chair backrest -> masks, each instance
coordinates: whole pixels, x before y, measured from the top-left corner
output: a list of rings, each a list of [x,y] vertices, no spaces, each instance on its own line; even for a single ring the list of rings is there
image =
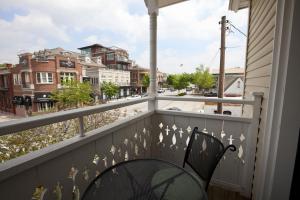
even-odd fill
[[[218,163],[223,156],[229,147],[231,151],[235,151],[236,149],[235,145],[230,145],[225,148],[220,140],[212,136],[207,134],[200,131],[199,132],[196,126],[193,131],[186,151],[183,166],[184,168],[186,162],[200,177],[204,181],[206,190],[207,190],[209,182]]]

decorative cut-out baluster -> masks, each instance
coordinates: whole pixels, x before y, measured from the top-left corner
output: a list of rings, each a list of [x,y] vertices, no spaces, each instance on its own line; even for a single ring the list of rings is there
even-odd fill
[[[116,150],[115,146],[113,144],[111,147],[110,153],[111,151],[112,155],[114,155]]]
[[[122,152],[120,147],[119,146],[118,151],[119,157],[123,156],[122,155]]]
[[[182,128],[180,128],[179,133],[180,138],[182,138],[184,132],[183,132]]]
[[[233,144],[233,140],[236,140],[232,138],[232,135],[229,136],[231,137],[226,140],[229,140],[229,145],[232,145]]]
[[[162,132],[160,132],[159,137],[159,142],[157,143],[162,143],[163,139],[163,135]]]
[[[135,144],[135,155],[138,156],[139,152],[138,146],[139,145]]]
[[[163,128],[163,124],[161,122],[159,125],[160,130],[161,129]]]
[[[62,191],[63,187],[61,186],[59,182],[58,181],[55,187],[53,192],[55,195],[55,200],[62,200]]]
[[[203,133],[208,134],[208,132],[206,128],[206,119],[204,122],[205,125],[203,130],[202,131]]]
[[[101,160],[103,160],[105,168],[109,167],[108,166],[107,161],[107,157],[106,156]]]
[[[98,165],[100,157],[99,157],[96,153],[92,162],[93,163],[96,165]]]
[[[134,138],[137,139],[138,139],[138,135],[139,134],[135,133]]]
[[[126,146],[127,146],[129,141],[126,137],[124,140],[125,147]]]
[[[100,176],[100,172],[97,170],[96,169],[95,176],[96,178],[99,174]]]
[[[127,161],[129,160],[129,156],[127,151],[125,151],[124,160]]]
[[[169,146],[171,147],[175,145],[176,145],[176,137],[175,132],[172,137],[172,144]]]
[[[190,140],[190,139],[189,135],[186,140],[186,147],[184,147],[184,150],[186,150]]]
[[[146,130],[147,129],[143,128],[143,133],[146,134]]]
[[[88,181],[89,179],[89,173],[88,175],[89,171],[85,166],[85,168],[82,174],[83,174],[84,180]]]
[[[80,171],[74,167],[71,167],[68,178],[71,178],[75,184],[75,180],[77,173]]]
[[[177,129],[176,125],[174,124],[172,127],[172,128],[175,132]]]
[[[116,163],[114,159],[112,159],[112,165],[113,167]]]
[[[168,127],[168,124],[166,130],[165,128],[166,134],[167,135],[168,135],[170,130]]]
[[[95,182],[96,188],[99,188],[101,183],[101,178],[98,178]]]
[[[244,137],[243,132],[240,137],[240,141],[243,142],[245,139],[245,135]]]
[[[190,139],[189,135],[186,140],[186,146],[188,146]]]
[[[146,148],[146,144],[147,146],[146,141],[146,139],[144,138],[143,146],[145,150]]]
[[[139,139],[141,143],[142,141],[142,135],[139,135]]]
[[[243,153],[243,149],[241,145],[239,147],[238,153],[238,157],[242,160]]]
[[[45,193],[47,192],[47,188],[46,188],[43,186],[40,186],[36,187],[34,192],[32,196],[32,200],[43,200],[44,198]]]
[[[186,130],[187,130],[187,131],[189,135],[192,130],[190,126],[188,126]]]
[[[221,134],[221,140],[223,140],[223,139],[226,135],[224,131],[224,120],[222,123],[222,128],[220,136]]]
[[[205,138],[202,143],[202,150],[205,151],[206,151],[207,145]]]
[[[80,200],[80,193],[79,188],[75,185],[73,186],[72,195],[72,200]]]

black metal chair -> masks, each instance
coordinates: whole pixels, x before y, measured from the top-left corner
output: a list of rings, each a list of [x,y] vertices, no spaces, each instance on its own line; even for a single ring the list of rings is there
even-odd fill
[[[203,187],[207,190],[210,181],[214,171],[221,158],[222,158],[225,152],[229,149],[232,151],[236,151],[236,147],[233,145],[229,145],[225,148],[220,140],[212,136],[207,134],[200,131],[195,127],[192,133],[185,155],[183,165],[184,169],[186,162],[190,166],[197,175],[201,178],[201,182],[203,183]]]

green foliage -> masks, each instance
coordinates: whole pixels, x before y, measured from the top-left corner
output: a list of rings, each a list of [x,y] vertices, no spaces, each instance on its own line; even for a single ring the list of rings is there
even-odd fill
[[[113,98],[112,97],[117,95],[119,91],[119,86],[118,86],[115,84],[111,82],[103,82],[102,85],[101,89],[103,92],[108,98],[109,99]]]
[[[63,83],[63,87],[62,89],[58,89],[52,92],[51,95],[51,99],[55,101],[58,109],[59,110],[82,107],[87,104],[90,104],[93,98],[89,95],[92,93],[92,89],[90,83],[86,82],[80,83],[79,81],[73,80],[65,80]]]
[[[180,90],[185,88],[189,86],[190,80],[191,79],[189,74],[185,73],[181,74],[179,74],[173,75],[172,80],[172,86],[176,89]]]
[[[150,84],[150,79],[148,74],[145,74],[144,78],[143,76],[142,85],[147,88],[148,88]]]
[[[1,136],[0,137],[0,163],[4,162],[11,159],[24,155],[30,152],[38,150],[46,147],[52,144],[54,144],[73,137],[77,135],[79,131],[79,123],[77,118],[69,120],[52,124],[23,131],[17,133]],[[90,131],[96,129],[113,122],[119,118],[119,109],[115,110],[99,113],[89,115],[84,117],[84,126],[86,131]]]
[[[205,71],[197,69],[196,68],[196,72],[192,74],[192,83],[196,85],[200,90],[203,89],[208,89],[212,88],[215,84],[215,80],[213,76],[210,74],[208,69],[204,70]]]
[[[168,75],[167,79],[167,83],[169,86],[173,86],[174,84],[174,80],[176,75]]]

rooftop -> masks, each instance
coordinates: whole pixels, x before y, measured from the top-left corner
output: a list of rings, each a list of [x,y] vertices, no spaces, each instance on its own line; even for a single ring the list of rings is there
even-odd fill
[[[245,68],[237,67],[234,67],[230,68],[225,68],[225,74],[239,74],[243,75],[245,72]],[[212,68],[214,69],[210,69],[210,72],[213,74],[219,74],[219,68]]]

